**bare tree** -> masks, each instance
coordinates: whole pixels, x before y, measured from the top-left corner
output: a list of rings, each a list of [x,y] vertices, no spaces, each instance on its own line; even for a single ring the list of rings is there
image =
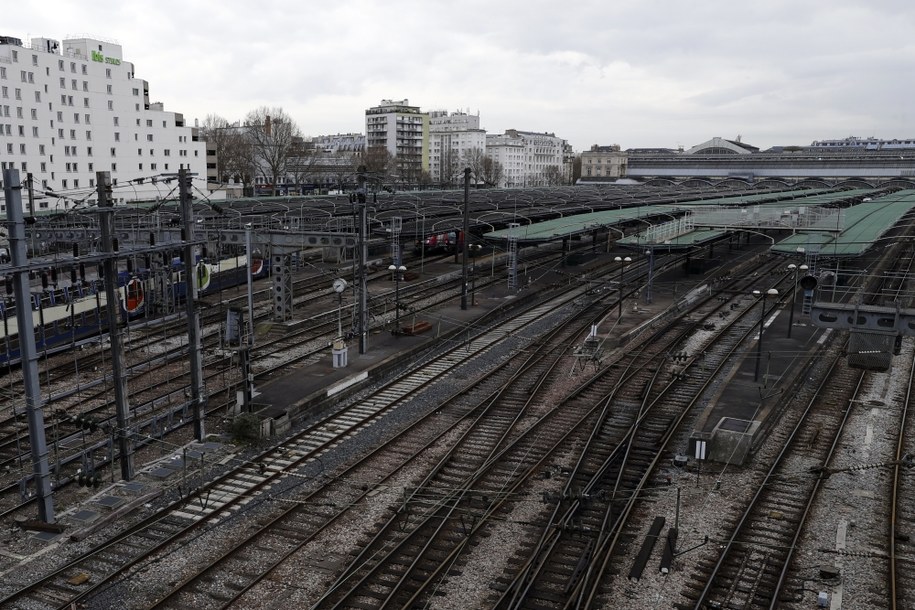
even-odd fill
[[[442,151],[439,181],[443,186],[452,186],[459,182],[462,182],[463,170],[465,166],[462,162],[461,156],[454,150],[450,148]]]
[[[377,191],[386,183],[391,182],[391,171],[394,164],[394,159],[389,150],[383,146],[374,146],[367,149],[361,164],[365,169],[367,179],[369,188]]]
[[[272,108],[262,107],[247,114],[245,121],[247,135],[251,144],[253,157],[258,171],[272,185],[273,195],[277,195],[277,187],[280,177],[284,178],[290,153],[294,148],[296,140],[301,140],[302,136],[299,127],[281,108]]]
[[[559,166],[555,165],[551,165],[546,167],[543,171],[543,180],[547,186],[558,186],[564,184],[566,181],[563,172]]]
[[[245,187],[251,183],[255,172],[252,157],[250,143],[244,129],[217,115],[208,115],[203,123],[202,134],[207,143],[207,148],[215,152],[216,160],[217,179],[223,184],[231,182],[241,183]]]
[[[575,155],[572,165],[572,172],[571,183],[575,185],[581,177],[582,171],[582,166],[581,155]]]
[[[485,154],[482,161],[482,167],[480,177],[483,183],[488,186],[493,187],[499,186],[504,177],[504,168],[500,162]]]
[[[292,181],[295,186],[301,192],[302,186],[307,182],[313,182],[317,169],[320,151],[313,143],[302,138],[296,138],[291,147],[288,154],[285,173]],[[308,180],[311,176],[312,180]]]
[[[463,168],[469,167],[477,182],[485,182],[484,176],[485,174],[484,162],[487,157],[482,149],[476,147],[471,149],[465,150],[462,160],[460,171],[462,172]]]

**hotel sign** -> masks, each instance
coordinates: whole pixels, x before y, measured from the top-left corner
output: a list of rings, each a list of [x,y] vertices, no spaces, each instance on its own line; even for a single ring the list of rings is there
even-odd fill
[[[120,59],[105,56],[101,53],[96,51],[91,51],[91,58],[93,61],[105,63],[115,65],[120,65],[121,61]]]

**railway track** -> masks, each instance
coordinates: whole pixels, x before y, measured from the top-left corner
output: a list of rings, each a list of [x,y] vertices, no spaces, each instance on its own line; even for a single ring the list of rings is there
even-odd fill
[[[408,378],[401,380],[342,414],[307,430],[284,443],[283,448],[264,455],[174,504],[161,514],[168,516],[166,523],[171,523],[176,519],[184,521],[187,529],[199,527],[199,523],[209,523],[250,500],[251,496],[277,482],[288,472],[316,457],[319,451],[340,443],[342,439],[373,423],[381,415],[431,379],[452,370],[457,364],[477,356],[495,342],[513,334],[540,317],[549,313],[557,304],[551,303],[524,314],[488,333],[485,338],[470,342],[469,346],[455,351],[450,358],[439,361]],[[100,575],[111,576],[168,544],[174,538],[169,527],[160,534],[156,524],[164,518],[160,515],[120,535],[84,556],[3,600],[0,604],[28,598],[40,603],[59,598],[61,589],[68,589],[77,601],[90,593],[66,584],[75,574],[89,572],[96,576],[93,582],[104,582]],[[121,565],[116,568],[107,565],[110,553],[121,554]],[[577,297],[573,294],[562,297],[568,301]],[[137,537],[146,542],[139,544]]]

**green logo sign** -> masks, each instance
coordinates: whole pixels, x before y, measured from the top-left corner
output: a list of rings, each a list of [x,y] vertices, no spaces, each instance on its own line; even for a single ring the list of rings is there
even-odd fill
[[[120,65],[121,61],[120,59],[105,56],[101,53],[96,51],[91,51],[91,58],[93,61],[105,63],[115,65]]]

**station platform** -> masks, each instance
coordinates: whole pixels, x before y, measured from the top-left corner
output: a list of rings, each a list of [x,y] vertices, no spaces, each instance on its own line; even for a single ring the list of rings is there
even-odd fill
[[[799,298],[792,318],[790,304],[785,303],[772,309],[772,300],[767,301],[761,342],[758,325],[753,332],[753,341],[731,369],[727,377],[720,381],[705,405],[701,416],[694,429],[693,438],[706,440],[708,451],[705,458],[721,463],[742,464],[749,456],[756,441],[766,433],[773,417],[777,417],[780,408],[793,397],[805,371],[805,357],[814,343],[825,341],[829,332],[812,324],[809,315],[803,315]],[[751,305],[761,318],[761,304],[757,302]],[[696,458],[695,451],[690,451],[690,457]]]
[[[473,327],[486,318],[521,305],[537,296],[534,286],[518,291],[508,289],[505,279],[500,282],[477,286],[466,294],[467,309],[461,309],[461,298],[459,294],[432,309],[416,313],[402,313],[398,324],[402,332],[394,333],[395,321],[390,314],[383,325],[373,327],[366,337],[364,353],[360,353],[359,337],[346,341],[346,366],[335,366],[333,346],[328,344],[327,349],[310,361],[285,368],[282,373],[256,386],[252,409],[263,418],[273,419],[280,428],[272,430],[275,435],[284,432],[286,424],[318,416],[344,398],[391,374],[397,367],[441,341],[463,341]],[[423,276],[411,269],[413,279],[401,281],[401,290],[412,281],[431,278],[446,272],[460,272],[460,264],[436,263],[426,264]],[[478,264],[480,268],[490,268],[487,262]],[[415,328],[417,333],[409,334]]]

